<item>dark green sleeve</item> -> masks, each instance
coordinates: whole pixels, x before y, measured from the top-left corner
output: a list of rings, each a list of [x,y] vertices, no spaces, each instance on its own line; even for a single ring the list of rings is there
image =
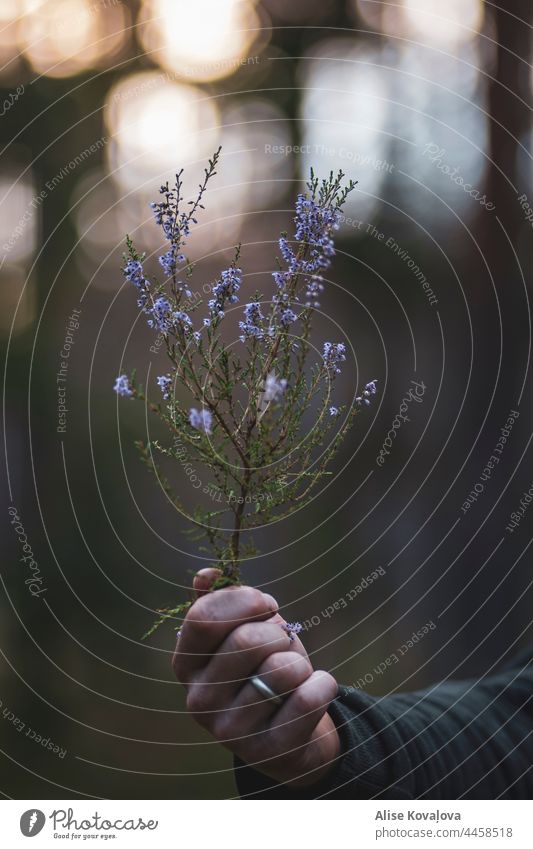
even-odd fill
[[[481,679],[441,683],[423,691],[379,698],[368,695],[359,690],[342,687],[328,710],[337,727],[343,752],[326,779],[300,791],[276,782],[236,758],[235,773],[238,790],[241,798],[269,798],[292,799],[304,798],[476,799],[528,799],[533,797],[533,648],[520,655],[501,672]]]

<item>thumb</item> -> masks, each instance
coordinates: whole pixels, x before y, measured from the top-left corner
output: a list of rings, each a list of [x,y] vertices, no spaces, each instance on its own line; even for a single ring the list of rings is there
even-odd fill
[[[213,567],[210,567],[199,570],[196,574],[193,580],[193,588],[196,594],[196,598],[199,598],[207,593],[214,582],[221,574],[221,570]]]

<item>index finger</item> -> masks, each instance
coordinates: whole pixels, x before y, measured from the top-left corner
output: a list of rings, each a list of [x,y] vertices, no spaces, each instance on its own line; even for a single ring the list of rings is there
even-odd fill
[[[244,622],[263,621],[270,618],[279,608],[274,598],[254,588],[233,586],[215,590],[207,593],[196,600],[190,609],[184,621],[173,659],[174,672],[180,681],[186,682],[195,671],[206,665],[210,657],[233,629]]]

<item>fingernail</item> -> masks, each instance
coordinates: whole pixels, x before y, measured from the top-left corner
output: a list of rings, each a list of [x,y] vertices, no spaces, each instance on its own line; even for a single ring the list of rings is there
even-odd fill
[[[276,611],[280,608],[276,600],[269,594],[264,593],[264,595],[270,605],[274,611]]]

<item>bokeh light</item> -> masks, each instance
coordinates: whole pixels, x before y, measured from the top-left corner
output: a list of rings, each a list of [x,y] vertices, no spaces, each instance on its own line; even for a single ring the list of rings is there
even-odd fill
[[[292,183],[293,163],[289,157],[275,157],[265,152],[265,139],[271,147],[290,145],[291,135],[288,117],[281,108],[267,99],[247,97],[238,102],[230,101],[219,117],[218,112],[208,112],[202,117],[216,129],[201,133],[201,125],[196,127],[199,134],[187,141],[183,134],[169,131],[168,115],[174,115],[178,122],[189,120],[184,110],[198,108],[198,90],[169,83],[161,74],[152,72],[133,77],[109,93],[105,122],[113,136],[109,156],[110,174],[99,168],[92,169],[78,184],[72,198],[79,240],[78,252],[80,271],[96,288],[109,289],[116,287],[118,262],[109,258],[124,249],[124,232],[134,233],[138,246],[149,253],[161,249],[161,233],[152,223],[152,214],[148,205],[154,198],[161,182],[171,179],[183,162],[187,164],[184,190],[187,195],[194,192],[206,161],[218,144],[222,144],[222,164],[210,190],[208,209],[202,213],[198,228],[193,229],[189,242],[191,249],[204,254],[232,248],[238,242],[245,227],[248,239],[260,238],[258,230],[264,222],[263,213],[286,196],[287,184]],[[171,138],[173,144],[158,147],[151,141],[157,121],[165,122],[164,138]],[[156,116],[146,105],[153,107],[155,93],[160,88],[165,98]],[[173,101],[176,87],[179,97]]]
[[[127,6],[118,0],[104,0],[98,3],[91,3],[87,0],[46,0],[42,3],[35,0],[20,0],[19,5],[20,15],[17,28],[19,47],[35,70],[50,77],[68,77],[92,67],[98,67],[117,54],[127,40],[130,15]]]
[[[249,54],[259,35],[260,20],[252,0],[149,0],[144,0],[139,16],[140,43],[152,59],[166,69],[184,78],[201,82],[223,78],[235,72],[243,64],[253,64],[258,58]]]
[[[42,198],[36,195],[32,178],[27,176],[21,179],[15,170],[6,169],[0,177],[0,242],[3,254],[8,258],[10,263],[25,263],[32,257],[35,250],[41,212]]]
[[[342,169],[360,183],[346,205],[347,216],[368,222],[377,209],[386,216],[397,206],[417,218],[429,216],[436,226],[449,227],[449,202],[467,218],[477,211],[469,193],[457,191],[456,183],[442,173],[447,168],[468,176],[477,189],[483,185],[486,162],[487,136],[486,117],[483,107],[485,88],[479,72],[481,60],[478,41],[466,41],[456,46],[454,55],[406,42],[357,46],[347,37],[321,40],[306,56],[300,79],[303,91],[301,110],[304,142],[307,147],[303,160],[306,172],[311,164],[322,177],[332,169]],[[421,194],[396,190],[400,171],[406,171],[431,190]],[[425,153],[427,145],[441,154],[437,157]],[[436,204],[431,191],[436,191],[443,202]],[[365,233],[363,228],[352,230],[355,237]]]
[[[434,44],[442,48],[450,48],[473,39],[481,29],[483,22],[483,0],[448,0],[444,3],[439,0],[399,0],[395,3],[378,3],[373,0],[352,0],[354,9],[359,18],[373,28],[378,29],[390,36],[405,39],[416,39],[425,44]]]
[[[137,189],[143,183],[175,172],[179,166],[193,159],[197,160],[208,157],[218,145],[220,120],[218,107],[200,89],[172,81],[156,70],[129,75],[110,89],[105,106],[105,121],[111,141],[108,148],[109,164],[114,178],[127,188]]]
[[[17,41],[17,19],[21,12],[20,8],[21,6],[20,0],[3,0],[0,4],[0,61],[2,64],[1,72],[3,77],[11,75],[17,70],[20,63],[19,47]]]
[[[303,140],[305,152],[302,158],[302,176],[306,176],[311,165],[321,177],[333,170],[341,169],[361,182],[364,194],[351,193],[346,209],[349,215],[356,207],[359,216],[370,215],[377,203],[377,196],[385,174],[388,145],[386,126],[388,112],[386,75],[379,66],[380,53],[370,47],[358,47],[349,37],[322,40],[308,53],[302,69],[301,80],[303,92],[300,111],[303,123]]]
[[[482,0],[449,0],[444,4],[439,0],[404,0],[405,14],[405,19],[408,26],[416,35],[424,40],[449,46],[470,40],[477,35],[481,27],[483,19],[483,5]]]
[[[36,194],[33,179],[28,175],[21,178],[14,169],[6,168],[0,179],[0,245],[3,259],[0,265],[0,334],[5,337],[11,332],[12,322],[14,335],[22,332],[30,326],[35,317],[37,301],[35,289],[35,278],[28,280],[27,273],[35,252],[40,223],[42,198]]]
[[[277,157],[267,153],[269,146],[283,148],[289,145],[291,141],[290,123],[288,117],[278,105],[266,99],[252,97],[231,105],[225,109],[223,119],[223,150],[239,150],[239,155],[232,158],[232,165],[228,160],[228,182],[236,183],[238,180],[241,198],[248,198],[241,208],[252,208],[268,207],[286,194],[286,182],[293,174],[291,159],[287,156]],[[236,196],[233,190],[232,199]]]
[[[118,188],[112,179],[108,177],[103,169],[96,168],[91,170],[77,185],[71,199],[79,239],[77,256],[82,274],[86,278],[90,277],[105,258],[124,240],[125,224],[121,211]],[[109,279],[109,286],[116,286],[116,263],[109,263],[109,275],[105,275],[106,268],[99,270],[94,283],[101,288],[106,288]]]

